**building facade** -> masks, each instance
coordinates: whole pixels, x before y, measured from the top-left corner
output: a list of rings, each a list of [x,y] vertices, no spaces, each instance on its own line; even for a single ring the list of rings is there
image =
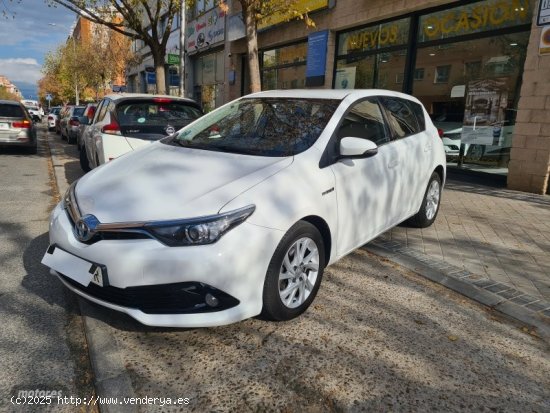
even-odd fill
[[[538,27],[537,21],[538,0],[361,0],[298,0],[295,7],[307,12],[317,26],[309,29],[302,20],[287,21],[282,15],[260,23],[258,36],[262,89],[315,88],[382,88],[410,93],[421,100],[442,135],[447,150],[449,167],[484,172],[498,180],[507,179],[508,188],[537,193],[549,193],[550,144],[550,26]],[[187,14],[183,52],[185,69],[184,84],[185,94],[201,103],[206,112],[249,92],[245,33],[239,1],[228,1],[228,12],[222,11],[214,0],[199,0]]]

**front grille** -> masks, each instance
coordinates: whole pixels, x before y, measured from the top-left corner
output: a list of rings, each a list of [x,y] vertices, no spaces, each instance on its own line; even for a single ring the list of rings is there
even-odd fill
[[[239,305],[239,300],[222,291],[203,283],[195,282],[188,282],[156,285],[121,288],[110,286],[102,287],[92,283],[86,287],[61,274],[61,278],[74,288],[90,296],[109,303],[129,308],[138,309],[147,314],[182,314],[205,313],[222,311]],[[205,302],[208,294],[216,298],[216,305],[212,307],[212,299],[210,305]]]

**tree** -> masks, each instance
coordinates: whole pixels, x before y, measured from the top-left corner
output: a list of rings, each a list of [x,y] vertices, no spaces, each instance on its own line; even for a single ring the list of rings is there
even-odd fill
[[[250,80],[250,88],[252,93],[257,92],[261,90],[261,83],[259,66],[257,33],[258,25],[261,21],[277,16],[281,20],[288,21],[294,18],[303,19],[308,27],[314,27],[315,23],[308,16],[307,10],[303,11],[299,10],[296,6],[297,0],[239,0],[242,10],[243,18],[245,26],[247,45],[247,51]],[[220,7],[228,7],[224,3],[220,3]]]
[[[15,100],[19,101],[20,99],[20,97],[8,91],[6,87],[2,85],[0,85],[0,100]]]
[[[95,23],[105,26],[134,40],[141,40],[151,51],[155,68],[157,93],[166,93],[166,88],[164,67],[167,43],[171,32],[174,19],[181,9],[181,0],[49,0],[50,2],[58,4],[83,16]]]

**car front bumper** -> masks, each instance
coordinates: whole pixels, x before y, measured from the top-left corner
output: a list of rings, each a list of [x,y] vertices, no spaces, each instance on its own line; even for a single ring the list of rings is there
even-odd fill
[[[84,286],[62,274],[52,270],[68,288],[85,298],[103,306],[126,313],[138,321],[147,325],[177,327],[206,327],[228,324],[258,315],[261,311],[263,287],[266,272],[273,253],[283,235],[281,231],[261,227],[245,222],[230,231],[214,244],[200,246],[168,247],[153,239],[102,240],[90,245],[79,242],[74,236],[72,224],[60,203],[52,213],[50,223],[50,243],[72,255],[103,266],[106,270],[106,282],[102,288],[92,283]],[[208,293],[214,295],[221,304],[215,308],[208,308],[201,304]],[[189,290],[199,298],[186,295]]]

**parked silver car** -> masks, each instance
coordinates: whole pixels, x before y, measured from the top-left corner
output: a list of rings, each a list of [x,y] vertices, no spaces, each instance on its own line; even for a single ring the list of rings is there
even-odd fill
[[[82,116],[85,108],[84,106],[70,106],[65,110],[60,113],[60,133],[62,139],[66,139],[68,143],[75,143],[77,138],[77,132],[80,124],[79,117]]]
[[[0,146],[20,146],[28,148],[29,152],[33,154],[37,152],[37,139],[36,130],[30,114],[22,104],[16,101],[0,100]]]

